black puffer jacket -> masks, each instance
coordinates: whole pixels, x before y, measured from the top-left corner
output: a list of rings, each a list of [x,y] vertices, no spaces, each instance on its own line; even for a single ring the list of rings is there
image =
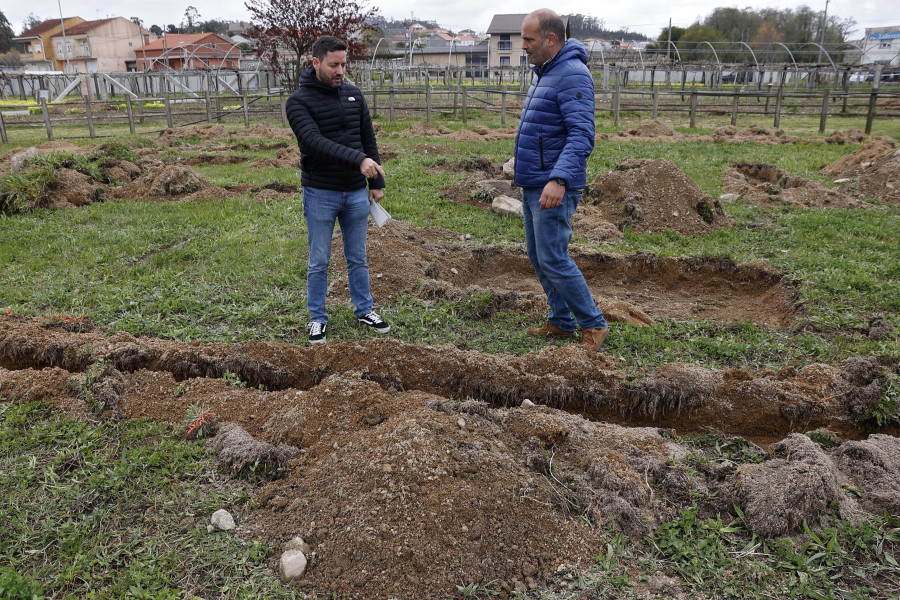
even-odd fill
[[[286,114],[298,142],[301,154],[302,185],[321,189],[341,191],[354,191],[367,186],[371,189],[380,189],[385,187],[384,177],[379,176],[368,181],[359,169],[364,158],[368,157],[380,163],[375,135],[367,104],[359,88],[345,80],[340,87],[331,87],[320,81],[310,65],[302,71],[298,90],[293,93],[286,103]]]

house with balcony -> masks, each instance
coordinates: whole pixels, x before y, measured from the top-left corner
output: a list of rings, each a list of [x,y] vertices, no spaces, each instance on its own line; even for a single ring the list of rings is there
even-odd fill
[[[85,21],[80,17],[69,17],[61,19],[50,19],[24,32],[20,36],[13,38],[13,42],[18,49],[25,70],[36,71],[49,71],[62,70],[66,60],[61,54],[57,57],[52,39],[56,35],[61,33],[63,25],[68,29]]]
[[[119,72],[136,70],[137,50],[150,41],[152,34],[128,19],[121,17],[114,17],[105,19],[82,22],[66,29],[64,38],[61,32],[53,36],[51,40],[55,51],[59,70],[75,73]],[[66,62],[68,58],[68,69]]]
[[[489,66],[520,66],[529,64],[528,57],[522,49],[521,27],[528,14],[495,14],[487,31],[490,40],[489,49]],[[570,37],[570,33],[567,16],[562,17],[566,30],[566,38]]]
[[[240,65],[241,49],[228,38],[214,33],[198,33],[196,34],[165,34],[159,39],[153,41],[138,50],[137,68],[142,71],[195,70],[237,69]]]

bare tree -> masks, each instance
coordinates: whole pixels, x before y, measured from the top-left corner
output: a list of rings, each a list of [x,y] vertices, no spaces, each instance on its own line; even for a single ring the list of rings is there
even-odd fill
[[[377,9],[364,10],[365,0],[358,2],[354,0],[249,0],[245,5],[251,16],[252,29],[250,35],[259,41],[258,53],[287,84],[293,86],[297,85],[302,67],[307,63],[306,56],[315,40],[322,35],[332,35],[345,41],[349,45],[349,59],[359,58],[365,55],[366,49],[356,35],[368,27],[366,23],[376,16]]]

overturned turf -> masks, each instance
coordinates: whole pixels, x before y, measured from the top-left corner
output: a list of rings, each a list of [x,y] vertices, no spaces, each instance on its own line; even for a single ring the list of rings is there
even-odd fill
[[[0,329],[0,397],[17,400],[41,400],[85,418],[149,418],[181,424],[188,408],[200,405],[227,426],[214,444],[227,471],[238,474],[249,461],[269,464],[276,479],[258,491],[258,510],[239,516],[237,536],[268,541],[275,548],[299,535],[309,544],[309,568],[297,586],[308,594],[340,593],[351,598],[445,598],[457,581],[495,581],[497,591],[529,588],[564,565],[590,565],[610,528],[636,539],[695,503],[702,514],[728,513],[739,507],[752,531],[764,536],[792,534],[829,516],[851,517],[896,508],[895,482],[900,474],[900,449],[893,435],[867,435],[856,414],[898,364],[889,359],[835,367],[816,365],[754,377],[743,370],[715,371],[677,364],[636,379],[626,379],[618,361],[571,346],[515,357],[400,344],[391,341],[331,342],[317,349],[276,344],[184,344],[94,331],[70,332],[19,318],[5,318]],[[743,450],[730,460],[698,460],[695,449],[674,434],[711,426],[774,436],[771,454],[740,438],[722,442]],[[800,432],[824,426],[852,440],[824,448]],[[116,406],[115,414],[89,402],[86,389]]]

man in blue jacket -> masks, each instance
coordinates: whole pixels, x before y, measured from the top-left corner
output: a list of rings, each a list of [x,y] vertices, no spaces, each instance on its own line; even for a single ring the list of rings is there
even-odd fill
[[[370,202],[381,202],[385,182],[371,119],[362,91],[343,79],[347,64],[347,44],[334,36],[322,36],[312,45],[313,63],[301,72],[299,88],[286,102],[286,113],[301,150],[301,177],[304,214],[307,223],[309,256],[307,276],[307,306],[310,312],[309,343],[325,343],[328,318],[326,311],[327,278],[335,220],[340,224],[347,267],[349,291],[358,321],[379,333],[387,333],[390,327],[373,309],[366,252],[366,238]]]
[[[522,23],[522,48],[529,56],[535,74],[524,104],[515,144],[515,184],[522,188],[527,254],[546,295],[550,310],[546,324],[528,330],[529,335],[545,337],[571,337],[577,323],[582,329],[582,345],[597,352],[608,332],[607,321],[595,303],[582,273],[567,251],[572,235],[571,223],[586,183],[586,163],[595,142],[593,79],[587,66],[587,51],[580,41],[572,39],[565,41],[565,26],[557,14],[548,9],[540,9],[528,15]]]

